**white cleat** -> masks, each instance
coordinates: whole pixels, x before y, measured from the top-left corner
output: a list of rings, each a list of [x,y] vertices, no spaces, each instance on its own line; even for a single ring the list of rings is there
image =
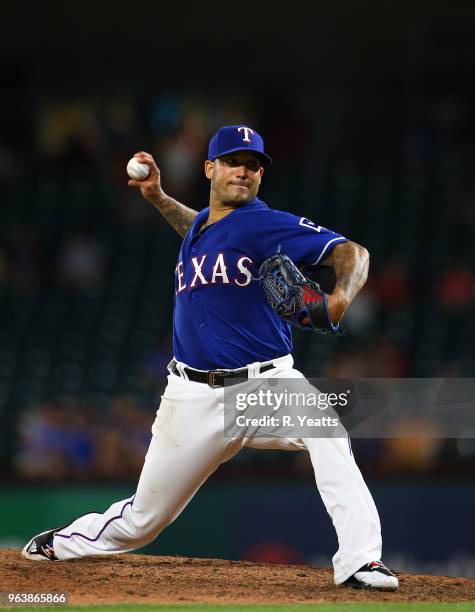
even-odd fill
[[[346,586],[350,586],[354,588],[372,589],[384,591],[396,591],[399,585],[398,578],[380,561],[373,561],[363,566],[352,576],[343,583]]]
[[[33,537],[22,550],[22,556],[26,559],[37,561],[56,561],[58,560],[54,553],[53,540],[54,534],[61,528],[56,528],[41,533]]]

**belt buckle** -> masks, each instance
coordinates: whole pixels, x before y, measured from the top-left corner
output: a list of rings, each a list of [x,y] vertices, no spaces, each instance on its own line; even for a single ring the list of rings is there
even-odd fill
[[[229,374],[229,373],[223,370],[213,370],[208,372],[208,385],[212,388],[217,388],[223,386],[223,384],[220,384],[215,381],[215,377],[219,375],[223,376],[224,377]]]

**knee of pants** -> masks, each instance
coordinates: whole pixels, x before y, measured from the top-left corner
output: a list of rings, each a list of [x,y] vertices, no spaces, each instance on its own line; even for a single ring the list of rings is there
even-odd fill
[[[155,513],[149,510],[148,512],[134,510],[132,514],[132,520],[134,535],[138,538],[150,538],[150,540],[154,539],[160,532],[172,522],[173,518],[171,515],[162,513]]]

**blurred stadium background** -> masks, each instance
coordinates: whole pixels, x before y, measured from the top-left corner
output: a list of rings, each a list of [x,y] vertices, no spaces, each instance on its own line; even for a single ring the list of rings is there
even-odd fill
[[[475,6],[469,2],[360,2],[305,3],[276,15],[272,5],[186,8],[141,3],[145,15],[134,17],[126,5],[45,3],[29,7],[26,16],[18,4],[3,7],[1,24],[0,173],[0,545],[20,545],[30,534],[98,504],[100,510],[135,489],[170,358],[174,267],[180,239],[153,208],[127,187],[125,164],[136,150],[152,151],[161,167],[164,189],[197,210],[207,204],[208,186],[202,171],[208,139],[220,124],[247,123],[259,129],[275,162],[266,172],[261,197],[273,207],[304,215],[365,245],[372,255],[369,282],[345,318],[348,338],[321,338],[295,332],[295,364],[309,376],[410,377],[472,377],[474,369],[475,246]],[[148,550],[152,552],[328,564],[337,543],[313,482],[313,472],[305,454],[246,451],[215,474],[183,515]],[[381,509],[386,561],[397,569],[475,575],[474,511],[475,438],[417,438],[418,428],[426,434],[432,423],[413,422],[414,437],[354,441],[355,455]]]

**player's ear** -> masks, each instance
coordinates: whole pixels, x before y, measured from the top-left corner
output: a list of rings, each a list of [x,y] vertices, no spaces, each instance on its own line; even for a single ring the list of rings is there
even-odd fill
[[[214,166],[214,162],[209,160],[206,160],[204,166],[205,174],[208,179],[211,179],[213,175]]]

